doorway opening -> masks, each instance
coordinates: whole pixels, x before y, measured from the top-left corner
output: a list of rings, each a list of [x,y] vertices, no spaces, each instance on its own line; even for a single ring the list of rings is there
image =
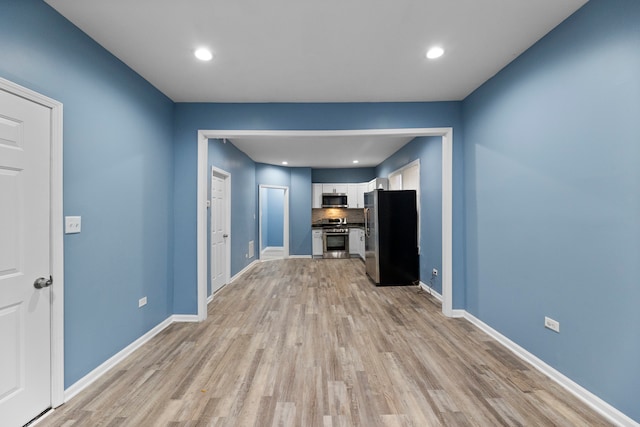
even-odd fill
[[[383,136],[387,135],[402,136],[441,136],[442,146],[442,268],[441,274],[442,288],[442,311],[445,316],[452,317],[457,314],[453,309],[453,284],[452,277],[453,265],[452,261],[453,249],[453,129],[449,127],[442,128],[401,128],[379,129],[335,130],[309,130],[305,131],[273,130],[199,130],[197,138],[197,227],[197,288],[198,312],[197,317],[199,321],[206,319],[207,263],[207,256],[206,226],[207,176],[208,138],[219,139],[232,139],[239,136],[253,136],[299,138],[311,138],[319,136],[343,137],[348,136]]]
[[[268,260],[288,258],[289,254],[289,228],[288,187],[273,186],[267,185],[259,185],[259,224],[260,260]]]
[[[209,219],[209,267],[207,297],[207,301],[211,301],[215,293],[229,282],[230,274],[230,220],[231,216],[230,207],[230,181],[231,177],[229,173],[215,167],[211,167],[209,202],[209,208],[210,212]]]

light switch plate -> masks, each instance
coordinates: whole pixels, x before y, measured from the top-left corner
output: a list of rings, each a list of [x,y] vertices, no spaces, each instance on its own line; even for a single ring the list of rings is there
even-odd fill
[[[79,216],[66,216],[65,219],[65,234],[71,234],[80,233],[81,231],[81,217]]]

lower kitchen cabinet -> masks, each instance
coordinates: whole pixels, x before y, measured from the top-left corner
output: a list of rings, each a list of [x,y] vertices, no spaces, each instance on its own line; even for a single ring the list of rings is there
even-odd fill
[[[352,257],[355,255],[359,255],[359,251],[360,241],[359,233],[360,229],[356,228],[350,228],[349,231],[349,253]]]
[[[360,228],[350,228],[349,233],[349,252],[352,257],[357,256],[364,260],[365,258],[365,249],[364,234],[364,230]]]
[[[317,256],[322,257],[323,253],[323,233],[321,229],[317,230],[312,230],[312,256],[316,257]]]

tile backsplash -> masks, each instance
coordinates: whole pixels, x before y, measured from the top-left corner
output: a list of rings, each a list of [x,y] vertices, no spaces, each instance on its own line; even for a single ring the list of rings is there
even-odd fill
[[[347,217],[347,223],[360,223],[360,224],[364,222],[364,210],[360,208],[361,209],[349,208],[312,208],[312,224],[318,223],[325,218],[340,218]]]

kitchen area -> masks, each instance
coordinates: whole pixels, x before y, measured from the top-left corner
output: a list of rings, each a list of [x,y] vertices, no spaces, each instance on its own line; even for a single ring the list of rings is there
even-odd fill
[[[367,274],[375,284],[416,284],[419,280],[419,267],[417,235],[416,197],[414,191],[388,191],[388,180],[384,178],[376,178],[368,182],[360,183],[312,183],[312,254],[313,258],[332,259],[359,258],[364,262]]]

